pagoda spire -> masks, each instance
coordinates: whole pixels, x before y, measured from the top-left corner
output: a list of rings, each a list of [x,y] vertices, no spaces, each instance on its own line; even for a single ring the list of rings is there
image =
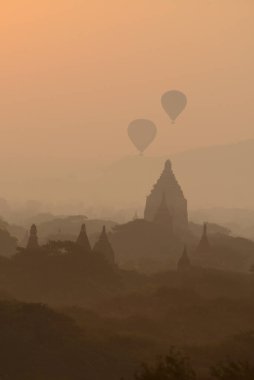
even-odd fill
[[[184,249],[182,255],[179,260],[177,264],[177,268],[178,272],[182,272],[190,270],[191,266],[191,263],[188,254],[187,249],[185,244]]]
[[[171,172],[172,168],[172,164],[170,160],[169,159],[165,161],[164,170],[162,174],[165,174],[165,172]]]
[[[210,250],[210,244],[208,239],[207,228],[207,223],[204,223],[203,226],[203,232],[199,243],[196,251],[198,252],[196,253],[208,253]]]
[[[167,160],[164,165],[164,168],[159,178],[153,187],[149,195],[147,196],[145,209],[144,214],[144,219],[148,221],[154,221],[156,214],[160,208],[162,200],[163,193],[165,197],[165,202],[171,214],[171,216],[174,233],[179,236],[183,236],[187,232],[188,228],[188,220],[187,201],[184,196],[183,192],[174,174],[172,167],[171,161]]]
[[[37,232],[37,228],[35,224],[33,224],[30,229],[30,234],[28,240],[27,246],[27,250],[35,250],[39,248],[38,237]]]
[[[103,256],[109,263],[114,264],[115,262],[115,255],[112,247],[109,241],[107,234],[105,225],[104,225],[100,236],[98,240],[95,244],[93,250],[96,254],[99,254]]]
[[[86,225],[84,224],[82,224],[80,232],[76,241],[76,245],[85,253],[91,253],[91,248],[89,240],[87,234],[86,229]]]

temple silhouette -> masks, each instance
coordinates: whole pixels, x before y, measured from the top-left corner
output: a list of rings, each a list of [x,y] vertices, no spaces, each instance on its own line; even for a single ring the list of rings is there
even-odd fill
[[[167,261],[167,265],[176,267],[179,271],[191,269],[189,256],[187,253],[187,247],[191,247],[190,252],[197,251],[196,260],[204,253],[208,252],[208,247],[210,247],[207,236],[207,226],[205,225],[203,235],[199,243],[191,230],[188,220],[188,213],[187,202],[182,189],[174,175],[171,162],[168,159],[165,163],[162,173],[152,189],[146,200],[144,212],[144,218],[137,218],[137,213],[132,220],[127,223],[118,225],[114,227],[110,237],[120,263],[131,267],[140,268],[144,267],[146,262],[150,261],[149,265],[155,267],[155,260]],[[182,253],[183,245],[185,248],[183,255]]]
[[[190,270],[191,268],[191,262],[189,257],[188,254],[186,246],[184,246],[184,249],[182,255],[179,260],[177,264],[177,268],[178,272],[185,272]]]
[[[106,227],[104,225],[100,236],[98,240],[95,244],[93,249],[93,253],[102,255],[107,261],[109,263],[114,264],[115,262],[115,254],[113,249],[109,241],[106,231]]]
[[[27,245],[25,249],[22,249],[23,253],[26,252],[31,252],[35,254],[40,251],[41,252],[54,254],[73,253],[78,253],[88,257],[92,255],[100,257],[104,260],[109,264],[115,264],[115,253],[108,238],[105,226],[103,228],[98,240],[92,249],[87,235],[86,228],[85,224],[82,224],[79,234],[75,242],[67,241],[51,241],[47,244],[43,246],[39,246],[37,228],[34,223],[31,227]]]
[[[76,241],[77,246],[81,248],[84,253],[90,254],[92,251],[90,243],[87,235],[86,228],[85,224],[82,224],[80,232]]]
[[[165,162],[164,170],[148,196],[146,200],[144,215],[144,219],[148,221],[154,221],[158,219],[158,212],[162,215],[163,212],[164,217],[168,214],[166,218],[172,225],[173,232],[177,235],[181,235],[185,233],[188,229],[188,218],[187,201],[185,198],[182,190],[176,179],[172,169],[172,165],[170,159]]]
[[[203,232],[199,243],[197,247],[196,252],[198,254],[203,254],[201,255],[208,254],[209,254],[211,249],[210,244],[208,239],[207,230],[207,223],[204,223],[203,228]]]
[[[34,223],[31,227],[27,245],[27,250],[37,250],[39,247],[37,232],[37,228],[35,224]]]
[[[37,228],[34,223],[31,227],[28,242],[24,252],[30,253],[43,252],[49,255],[77,254],[81,257],[95,257],[103,260],[108,264],[114,266],[117,264],[125,266],[126,261],[132,262],[130,267],[141,268],[145,265],[145,261],[164,260],[168,261],[166,265],[174,266],[180,272],[185,272],[191,270],[191,253],[195,253],[193,262],[195,263],[199,260],[200,264],[209,257],[211,249],[207,233],[207,223],[204,223],[202,235],[199,241],[193,235],[189,227],[187,203],[183,191],[176,178],[173,172],[171,162],[167,160],[161,175],[153,187],[147,198],[144,213],[144,218],[139,218],[137,212],[132,220],[124,224],[117,224],[108,235],[105,225],[102,230],[95,243],[92,247],[88,237],[85,223],[81,225],[80,231],[75,241],[62,241],[59,239],[50,240],[46,245],[40,246],[37,232]]]

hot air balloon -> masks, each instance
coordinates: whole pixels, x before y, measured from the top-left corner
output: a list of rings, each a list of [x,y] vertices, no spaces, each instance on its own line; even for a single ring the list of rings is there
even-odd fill
[[[168,91],[162,95],[161,102],[162,106],[167,114],[168,114],[172,121],[174,123],[176,119],[185,108],[187,104],[187,98],[185,94],[179,91],[174,90],[172,91]]]
[[[145,119],[138,119],[131,122],[128,127],[128,135],[130,139],[135,146],[139,151],[142,154],[145,150],[151,143],[154,139],[157,133],[157,129],[155,125],[152,121]]]

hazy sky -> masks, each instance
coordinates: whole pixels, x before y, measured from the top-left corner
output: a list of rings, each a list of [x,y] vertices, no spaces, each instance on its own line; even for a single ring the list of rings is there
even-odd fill
[[[157,125],[159,131],[157,139],[149,149],[149,154],[163,154],[194,147],[222,143],[226,143],[254,137],[254,113],[253,109],[254,87],[254,22],[254,0],[89,0],[9,0],[1,4],[0,25],[1,53],[0,66],[1,140],[1,158],[21,158],[25,156],[79,156],[84,158],[92,156],[119,156],[136,152],[128,139],[126,131],[128,123],[133,119],[143,117],[152,119]],[[188,106],[174,127],[160,106],[160,95],[168,89],[179,89],[186,93],[189,101]]]

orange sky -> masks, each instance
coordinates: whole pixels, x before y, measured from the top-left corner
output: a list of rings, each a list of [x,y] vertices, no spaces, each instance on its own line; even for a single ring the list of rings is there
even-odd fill
[[[226,143],[254,137],[254,113],[253,108],[254,90],[254,22],[254,0],[101,0],[9,0],[1,5],[0,24],[1,57],[0,81],[1,85],[0,104],[1,157],[22,160],[22,156],[79,156],[84,159],[91,156],[120,156],[134,153],[135,149],[128,140],[126,130],[130,120],[141,117],[151,118],[158,126],[158,137],[148,150],[149,154],[158,155],[195,147],[221,143]],[[174,127],[160,106],[160,95],[168,89],[179,89],[187,94],[189,103],[187,108]]]

